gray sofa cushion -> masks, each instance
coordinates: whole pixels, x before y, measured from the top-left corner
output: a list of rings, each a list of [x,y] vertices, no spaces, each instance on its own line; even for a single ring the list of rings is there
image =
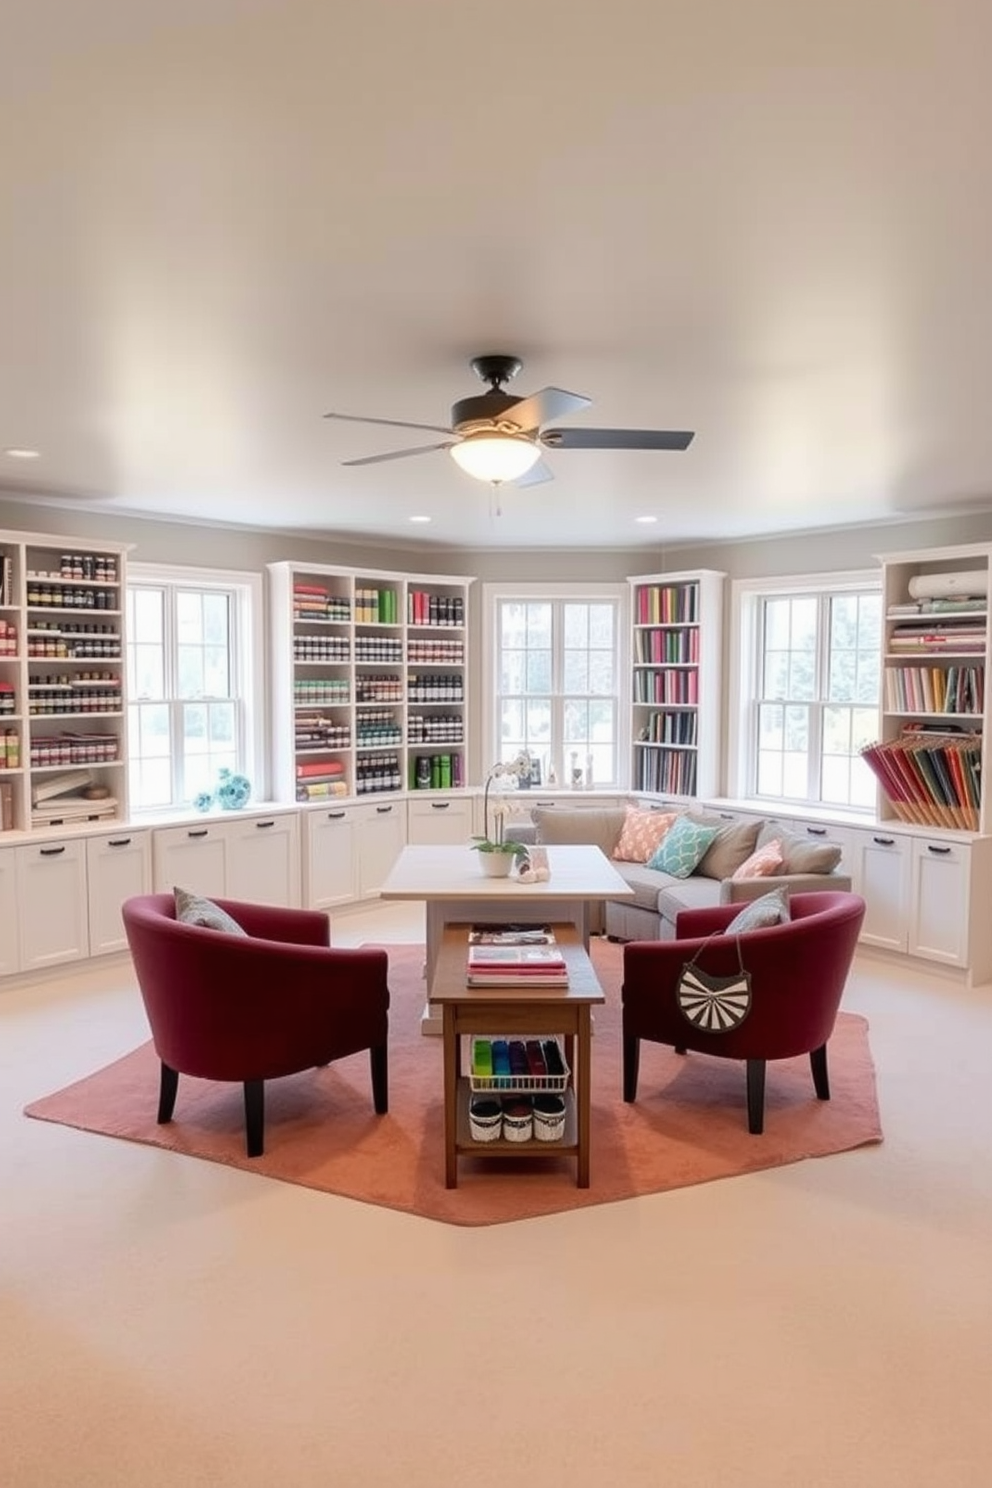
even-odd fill
[[[826,841],[814,842],[783,830],[781,826],[768,823],[763,826],[758,837],[758,846],[776,837],[782,846],[783,862],[772,877],[800,874],[832,872],[840,862],[843,850],[839,844]]]
[[[720,903],[720,886],[718,881],[694,875],[658,888],[656,902],[659,915],[673,923],[678,913],[687,909],[707,908]]]
[[[692,819],[710,824],[718,824],[718,833],[695,870],[696,874],[719,880],[729,878],[754,852],[763,823],[758,819],[727,823],[720,818],[707,815],[692,813]]]
[[[543,845],[597,845],[607,858],[611,858],[620,836],[626,816],[626,807],[601,807],[573,808],[555,806],[533,808],[531,815],[535,825],[537,843]]]

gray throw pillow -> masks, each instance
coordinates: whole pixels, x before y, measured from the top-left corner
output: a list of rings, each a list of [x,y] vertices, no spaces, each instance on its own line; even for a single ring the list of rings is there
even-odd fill
[[[766,824],[759,835],[758,846],[763,846],[766,841],[774,837],[780,840],[783,862],[775,871],[775,875],[830,873],[839,865],[843,850],[841,845],[828,841],[813,841],[783,830],[781,824]]]
[[[712,842],[695,870],[696,874],[719,880],[731,878],[733,874],[754,853],[762,823],[760,819],[720,824]],[[713,818],[693,814],[692,820],[713,824]]]
[[[209,899],[178,887],[174,887],[176,918],[180,922],[242,936],[248,935],[241,925],[221,907]]]
[[[754,930],[788,922],[791,917],[786,889],[781,887],[755,899],[746,905],[725,928],[723,934],[739,934]]]
[[[611,858],[620,838],[626,818],[626,807],[597,807],[577,808],[553,807],[534,807],[531,816],[536,828],[537,843],[543,845],[593,845],[599,847],[606,857]]]

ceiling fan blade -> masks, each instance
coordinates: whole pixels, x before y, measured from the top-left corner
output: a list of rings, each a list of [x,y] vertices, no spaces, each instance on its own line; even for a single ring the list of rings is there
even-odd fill
[[[453,441],[448,441],[430,445],[408,448],[356,459],[348,460],[341,462],[346,466],[362,466],[385,462],[450,448]]]
[[[382,418],[352,415],[336,412],[329,412],[322,416],[327,419],[357,422],[401,428],[416,429],[447,434],[451,433],[450,427]]]
[[[500,415],[501,420],[506,420],[515,424],[521,429],[527,431],[540,428],[551,420],[571,415],[591,406],[591,399],[556,387],[547,387],[530,396],[519,400]]]
[[[543,431],[539,437],[542,444],[550,448],[575,449],[641,450],[682,451],[689,447],[694,435],[693,431],[674,431],[623,429],[557,428]]]
[[[525,474],[512,483],[517,488],[527,487],[554,480],[554,473],[550,466],[544,461],[539,459]]]

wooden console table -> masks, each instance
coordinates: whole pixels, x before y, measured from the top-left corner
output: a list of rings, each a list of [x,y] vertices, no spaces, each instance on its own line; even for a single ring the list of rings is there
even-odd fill
[[[456,1188],[458,1156],[534,1159],[567,1156],[577,1159],[577,1187],[590,1186],[590,1133],[591,1007],[606,1001],[578,929],[572,925],[555,924],[554,933],[568,963],[569,986],[562,988],[470,988],[466,985],[467,925],[450,925],[443,931],[429,998],[443,1010],[445,1178],[447,1188]],[[476,1034],[505,1035],[524,1038],[562,1034],[565,1039],[565,1056],[572,1075],[566,1093],[566,1127],[562,1140],[547,1144],[536,1139],[517,1144],[500,1139],[482,1144],[471,1139],[468,1110],[470,1097],[469,1079],[461,1073],[462,1036]]]

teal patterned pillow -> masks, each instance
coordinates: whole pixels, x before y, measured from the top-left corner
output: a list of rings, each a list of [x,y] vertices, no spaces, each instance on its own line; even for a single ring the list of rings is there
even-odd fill
[[[779,888],[755,899],[748,903],[725,928],[723,934],[738,934],[787,922],[791,919],[788,897],[785,888]]]
[[[719,826],[706,826],[695,822],[686,816],[679,816],[661,842],[657,850],[648,863],[646,867],[659,870],[681,879],[689,877],[702,859],[719,830]]]

